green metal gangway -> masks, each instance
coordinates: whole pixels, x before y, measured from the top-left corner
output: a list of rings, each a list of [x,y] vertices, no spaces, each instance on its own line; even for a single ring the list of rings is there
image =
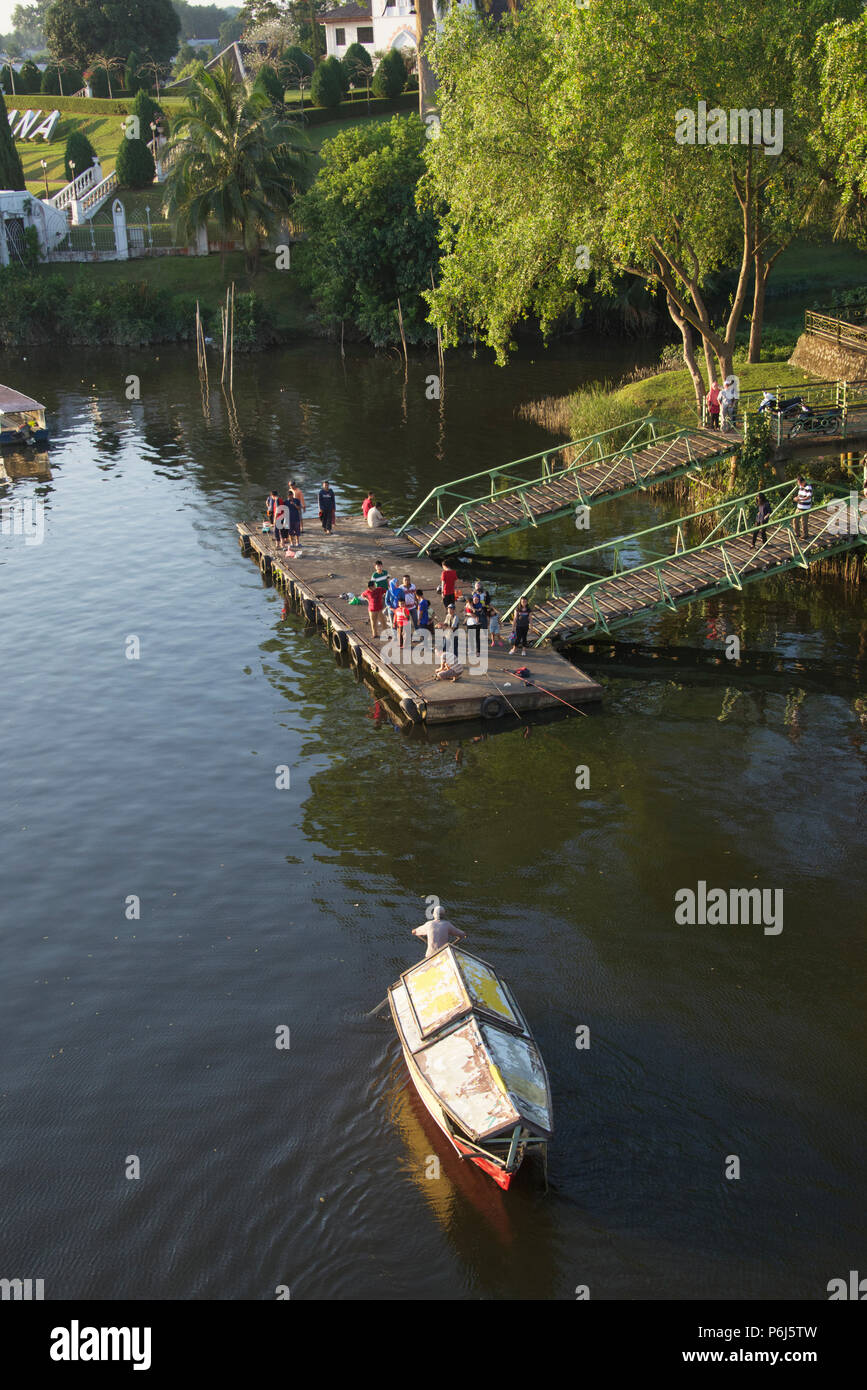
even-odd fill
[[[433,489],[398,530],[421,555],[454,553],[493,535],[502,535],[576,512],[580,508],[647,489],[651,484],[678,477],[730,457],[740,446],[740,439],[696,427],[679,427],[654,416],[646,416],[512,462],[452,481]],[[435,519],[423,520],[424,515],[435,509]]]
[[[867,499],[836,484],[814,484],[814,505],[806,512],[795,513],[798,483],[790,480],[763,490],[772,512],[763,529],[752,524],[756,505],[755,494],[734,499],[555,560],[546,565],[503,616],[510,619],[521,597],[526,595],[532,606],[532,641],[536,647],[549,640],[559,645],[609,634],[656,611],[672,609],[725,592],[796,567],[806,569],[817,560],[867,543]],[[614,551],[614,572],[603,575],[588,567]],[[696,544],[687,544],[689,530],[699,531],[711,522],[710,529]],[[624,551],[653,558],[623,567]],[[806,539],[796,533],[796,515],[799,532],[806,517]],[[544,586],[549,592],[538,601],[536,595]],[[576,586],[577,575],[588,579],[581,587]],[[762,541],[759,530],[766,530],[767,539]]]

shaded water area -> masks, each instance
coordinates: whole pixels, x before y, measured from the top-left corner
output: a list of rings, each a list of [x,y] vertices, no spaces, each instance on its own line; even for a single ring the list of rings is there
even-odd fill
[[[44,1278],[46,1297],[271,1299],[281,1284],[296,1298],[569,1298],[584,1284],[593,1298],[825,1298],[827,1282],[857,1267],[864,1250],[864,793],[867,780],[867,623],[860,594],[800,573],[649,621],[578,661],[606,684],[603,708],[587,717],[438,742],[400,734],[318,637],[308,635],[237,547],[234,525],[293,474],[311,502],[322,475],[353,508],[373,485],[389,519],[406,515],[434,484],[545,447],[550,439],[514,414],[518,404],[625,370],[641,353],[578,339],[569,348],[499,370],[481,358],[451,357],[443,403],[425,398],[434,359],[413,358],[406,383],[395,359],[310,345],[236,363],[236,417],[215,390],[202,402],[191,351],[176,349],[0,361],[0,379],[46,401],[53,432],[50,480],[20,478],[5,495],[45,503],[45,543],[2,535],[2,1063],[0,1067],[0,1275]],[[534,1028],[551,1076],[556,1121],[547,1195],[529,1168],[506,1195],[450,1155],[413,1094],[390,1022],[364,1016],[420,952],[411,935],[432,893],[508,980]],[[784,890],[784,930],[771,936],[759,925],[677,925],[673,895],[698,884]],[[552,555],[579,547],[568,520],[502,540],[486,574],[506,599]],[[642,494],[599,509],[594,538],[634,531],[668,515],[664,502]],[[737,667],[722,657],[728,632],[744,643]],[[124,398],[129,374],[141,377],[141,401]],[[577,1026],[590,1026],[590,1049],[575,1048]],[[729,1155],[740,1158],[740,1179],[724,1178]],[[292,1030],[289,1051],[274,1047],[279,1027]],[[141,1178],[125,1177],[129,1155],[140,1158]]]

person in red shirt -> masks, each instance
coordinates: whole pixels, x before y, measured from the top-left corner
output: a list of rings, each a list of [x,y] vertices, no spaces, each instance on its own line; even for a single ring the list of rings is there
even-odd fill
[[[450,606],[456,606],[455,593],[458,577],[456,571],[450,568],[444,563],[441,575],[440,588],[443,600],[444,608],[447,613]]]
[[[364,518],[366,519],[369,511],[375,504],[375,497],[371,492],[364,500],[362,504],[362,513]]]
[[[380,587],[372,585],[362,592],[361,597],[367,600],[370,626],[373,638],[376,639],[379,633],[385,629],[385,618],[384,605],[385,591]]]

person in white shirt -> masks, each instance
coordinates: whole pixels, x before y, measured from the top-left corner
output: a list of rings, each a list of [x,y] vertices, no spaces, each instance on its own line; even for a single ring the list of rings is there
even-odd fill
[[[445,918],[442,906],[437,906],[433,913],[433,920],[425,922],[413,930],[412,934],[425,939],[427,943],[425,958],[429,957],[453,940],[465,939],[466,935]]]
[[[273,520],[275,544],[279,546],[288,542],[288,507],[282,499],[278,499],[274,512],[274,522]]]
[[[731,374],[725,378],[725,388],[728,390],[731,403],[730,412],[731,425],[736,426],[740,392],[740,386],[739,379],[736,375]]]
[[[368,510],[366,519],[368,527],[373,528],[377,528],[387,525],[386,519],[375,503]]]

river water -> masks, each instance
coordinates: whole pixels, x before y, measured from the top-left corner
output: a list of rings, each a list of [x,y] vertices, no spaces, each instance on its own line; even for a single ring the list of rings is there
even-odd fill
[[[2,536],[2,1063],[0,1067],[0,1276],[45,1278],[46,1297],[272,1299],[281,1285],[295,1298],[572,1298],[583,1284],[594,1298],[825,1298],[827,1282],[857,1267],[864,1250],[864,793],[867,780],[867,628],[862,597],[799,574],[651,621],[579,662],[605,683],[604,705],[589,716],[485,737],[435,741],[401,735],[319,639],[309,636],[237,548],[234,526],[292,473],[311,495],[324,474],[350,507],[373,485],[389,518],[405,515],[434,484],[544,447],[550,439],[514,414],[517,404],[621,371],[636,350],[581,341],[501,370],[471,355],[450,358],[444,402],[426,399],[430,358],[396,359],[310,344],[237,363],[234,418],[215,389],[203,401],[190,349],[0,359],[0,379],[47,402],[52,429],[51,478],[19,477],[5,497],[45,504],[43,544]],[[505,1195],[446,1151],[410,1087],[390,1021],[364,1017],[419,952],[410,933],[435,893],[478,953],[502,969],[535,1030],[552,1079],[556,1123],[547,1194],[530,1168]],[[673,895],[698,885],[784,890],[784,925],[677,925]],[[505,598],[552,555],[578,548],[567,521],[502,541],[487,577]],[[599,510],[597,537],[637,530],[669,514],[660,499],[638,496]],[[729,633],[744,643],[738,667],[722,656]],[[125,399],[130,375],[140,377],[141,400]]]

